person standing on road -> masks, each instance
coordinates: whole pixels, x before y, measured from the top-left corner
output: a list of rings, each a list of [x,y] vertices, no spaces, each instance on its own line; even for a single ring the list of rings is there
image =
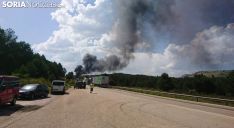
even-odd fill
[[[92,93],[94,88],[94,84],[92,82],[90,85],[90,93]]]

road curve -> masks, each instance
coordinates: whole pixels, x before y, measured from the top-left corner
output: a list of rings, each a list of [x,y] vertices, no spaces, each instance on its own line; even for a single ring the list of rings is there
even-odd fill
[[[90,94],[88,89],[86,90],[73,90],[68,94],[58,98],[41,108],[26,115],[19,120],[15,121],[5,127],[14,128],[234,128],[234,111],[226,109],[222,109],[217,107],[210,107],[196,104],[177,101],[175,100],[149,96],[136,93],[110,89],[95,88],[94,93]]]

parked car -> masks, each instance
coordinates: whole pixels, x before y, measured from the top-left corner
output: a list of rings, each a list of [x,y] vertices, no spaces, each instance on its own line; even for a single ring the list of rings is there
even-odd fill
[[[54,93],[59,92],[65,94],[65,81],[61,80],[56,80],[52,81],[51,93]]]
[[[0,76],[0,104],[4,104],[9,103],[12,105],[15,105],[16,103],[16,101],[19,95],[19,87],[20,81],[19,83],[19,78],[14,76]]]
[[[48,86],[41,84],[28,84],[24,86],[19,90],[19,97],[23,99],[30,99],[32,100],[36,98],[44,97],[48,97],[49,91]]]

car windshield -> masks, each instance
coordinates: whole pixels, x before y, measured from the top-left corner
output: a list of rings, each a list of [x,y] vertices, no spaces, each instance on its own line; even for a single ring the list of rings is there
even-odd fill
[[[21,88],[23,90],[32,90],[36,88],[38,86],[36,85],[26,85]]]
[[[64,82],[53,82],[53,85],[60,86],[64,86]]]

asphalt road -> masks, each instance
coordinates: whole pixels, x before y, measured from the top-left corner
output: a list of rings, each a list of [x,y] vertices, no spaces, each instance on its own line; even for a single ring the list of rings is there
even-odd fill
[[[90,94],[88,89],[84,90],[70,90],[68,94],[60,96],[52,96],[46,99],[33,101],[19,101],[17,106],[22,106],[14,112],[4,115],[4,112],[0,112],[0,128],[74,128],[234,128],[234,108],[228,108],[224,109],[219,106],[207,105],[202,105],[191,102],[183,102],[166,98],[156,97],[135,93],[118,90],[109,89],[95,88],[93,94]]]

